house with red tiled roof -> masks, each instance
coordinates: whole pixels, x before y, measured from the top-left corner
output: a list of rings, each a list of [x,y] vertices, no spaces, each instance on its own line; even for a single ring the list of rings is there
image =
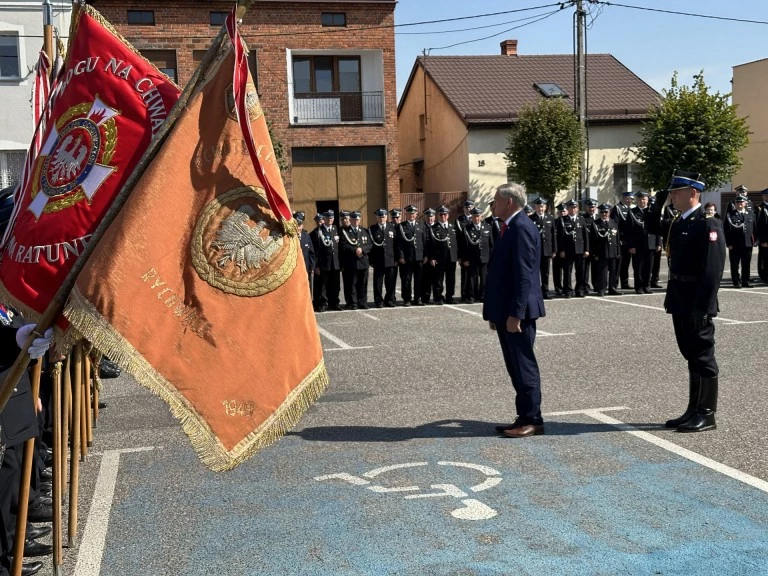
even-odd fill
[[[558,97],[575,101],[574,55],[518,55],[516,40],[505,40],[501,45],[501,54],[484,56],[425,56],[417,58],[398,107],[398,135],[401,193],[404,198],[418,198],[418,194],[463,192],[483,204],[491,198],[496,187],[508,180],[504,154],[510,129],[515,122],[522,108],[544,98]],[[633,147],[639,140],[639,129],[650,108],[661,96],[611,54],[588,54],[587,59],[587,115],[588,147],[587,194],[600,200],[613,202],[625,190],[640,191],[636,175],[638,167]],[[559,199],[575,195],[572,190],[562,192]]]

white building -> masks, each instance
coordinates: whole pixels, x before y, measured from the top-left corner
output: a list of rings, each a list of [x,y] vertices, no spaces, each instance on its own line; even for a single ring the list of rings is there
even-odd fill
[[[43,0],[0,0],[0,104],[0,179],[0,188],[12,185],[17,181],[26,152],[32,137],[34,127],[31,101],[34,77],[33,71],[43,44]],[[53,25],[65,44],[69,29],[72,5],[70,0],[50,0],[53,14]]]

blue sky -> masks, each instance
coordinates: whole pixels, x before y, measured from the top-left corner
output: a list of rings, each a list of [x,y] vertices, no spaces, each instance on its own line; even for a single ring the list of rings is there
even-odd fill
[[[678,71],[682,84],[692,84],[692,75],[703,69],[706,83],[713,89],[725,93],[729,92],[733,66],[768,57],[768,25],[741,23],[657,13],[607,5],[598,14],[595,5],[590,8],[596,15],[587,36],[589,53],[610,53],[658,91],[669,86],[673,71]],[[543,8],[538,10],[438,24],[396,28],[396,52],[398,100],[404,88],[416,57],[426,48],[436,48],[463,41],[495,34],[524,23],[510,21],[550,12],[556,8]],[[504,33],[492,38],[443,50],[431,50],[432,55],[500,54],[499,43],[505,39],[518,39],[518,54],[553,54],[572,53],[572,26],[574,9],[569,7],[544,20]],[[400,0],[395,12],[397,24],[480,14],[552,4],[555,0],[474,0],[470,2],[455,0]],[[622,4],[744,19],[768,21],[768,0],[615,0]],[[500,23],[496,27],[467,31],[421,35],[407,35],[403,33],[461,29]]]

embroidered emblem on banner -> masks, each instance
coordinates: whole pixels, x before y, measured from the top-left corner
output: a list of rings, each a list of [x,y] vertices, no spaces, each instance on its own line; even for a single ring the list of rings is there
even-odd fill
[[[296,267],[298,238],[284,234],[282,225],[274,218],[262,189],[255,187],[240,187],[220,195],[206,205],[197,222],[192,240],[193,264],[200,277],[210,285],[227,293],[243,296],[257,296],[265,294],[281,286],[291,275]]]
[[[248,111],[250,121],[252,122],[260,117],[263,113],[259,98],[255,86],[252,82],[248,82],[246,86],[246,107]],[[227,87],[225,101],[228,115],[231,120],[237,121],[232,84]]]
[[[710,231],[709,234],[709,241],[712,242],[716,242],[718,238],[718,236],[717,231]]]
[[[107,106],[96,96],[93,102],[82,103],[67,110],[53,127],[48,135],[38,158],[31,196],[32,200],[28,208],[38,221],[43,213],[53,213],[75,205],[84,199],[89,203],[106,180],[117,168],[109,164],[115,152],[117,137],[115,118],[120,112]]]

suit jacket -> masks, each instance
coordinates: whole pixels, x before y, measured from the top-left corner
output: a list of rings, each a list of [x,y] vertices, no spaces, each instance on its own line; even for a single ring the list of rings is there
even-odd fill
[[[488,266],[483,308],[483,318],[500,326],[505,325],[507,318],[511,316],[523,319],[534,319],[545,316],[544,303],[540,284],[539,271],[541,256],[541,239],[538,227],[521,211],[512,220],[508,228],[498,239]]]

